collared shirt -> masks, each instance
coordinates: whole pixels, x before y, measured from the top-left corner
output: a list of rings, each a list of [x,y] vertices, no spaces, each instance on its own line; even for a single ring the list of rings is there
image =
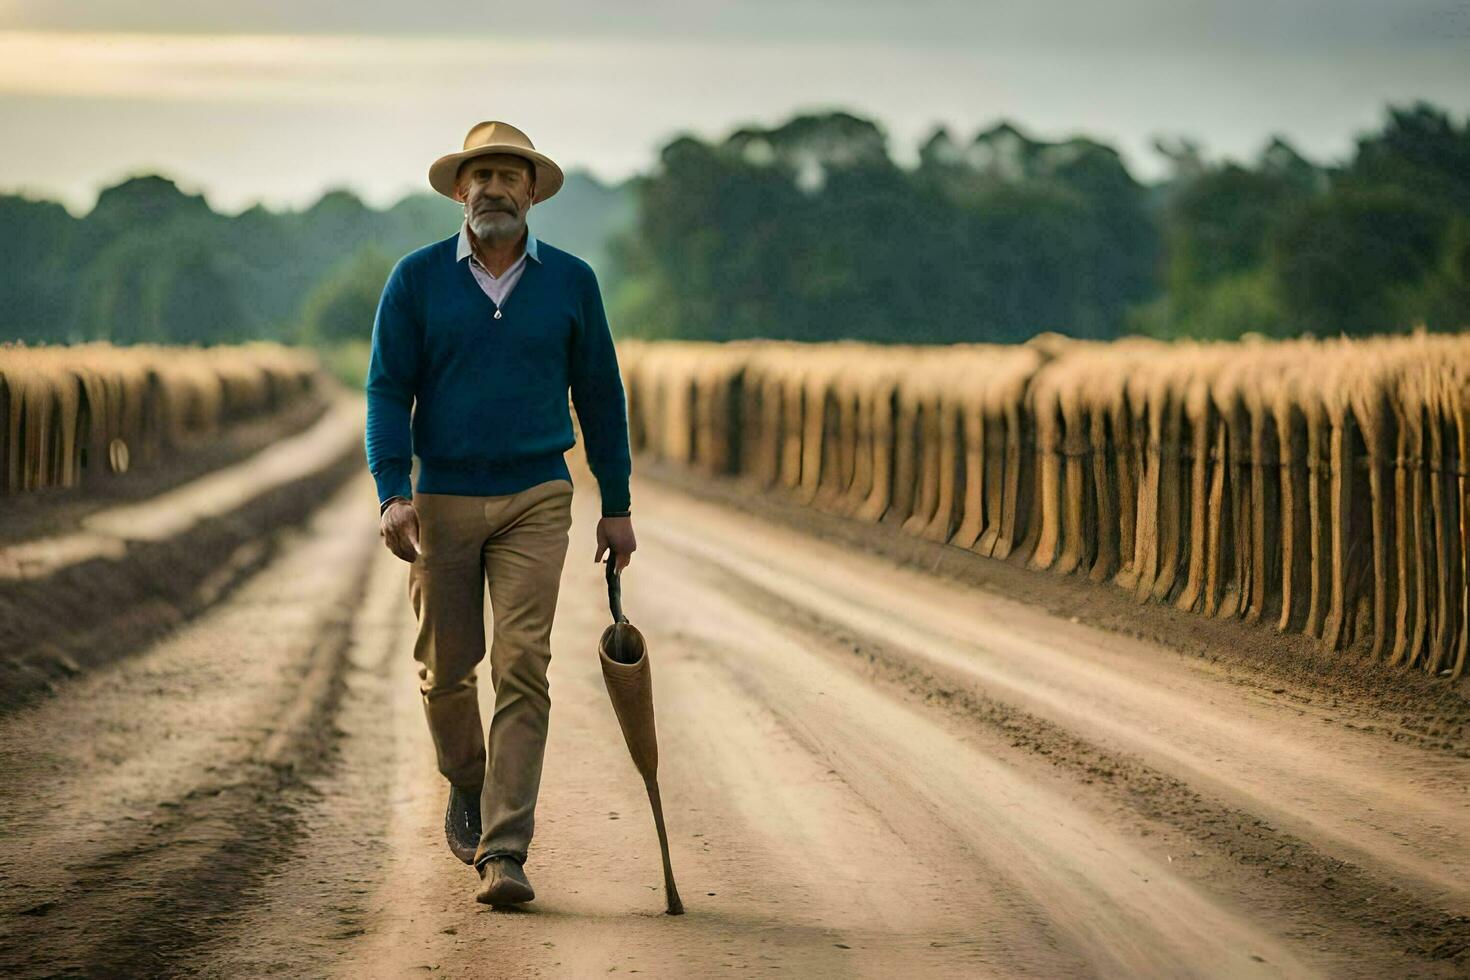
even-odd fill
[[[501,306],[521,276],[527,257],[540,263],[537,253],[537,238],[528,226],[525,248],[515,262],[498,277],[490,274],[474,255],[469,236],[468,224],[466,220],[461,227],[457,244],[456,261],[463,261],[468,258],[470,271],[481,288],[497,307]]]

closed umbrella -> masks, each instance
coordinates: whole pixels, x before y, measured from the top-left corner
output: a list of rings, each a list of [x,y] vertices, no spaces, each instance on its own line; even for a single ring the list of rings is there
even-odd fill
[[[605,629],[599,641],[599,657],[607,690],[633,761],[644,781],[652,809],[662,855],[667,913],[671,915],[683,914],[684,909],[676,889],[670,862],[668,843],[657,779],[658,750],[652,696],[651,670],[644,636],[624,616],[621,608],[620,579],[613,552],[609,551],[606,568],[609,603],[614,622]]]

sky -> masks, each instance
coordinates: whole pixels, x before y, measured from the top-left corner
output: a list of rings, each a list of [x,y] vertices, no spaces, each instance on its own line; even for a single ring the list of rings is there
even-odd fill
[[[76,214],[86,213],[102,187],[137,173],[162,172],[222,210],[307,206],[327,189],[346,186],[378,206],[423,189],[431,160],[459,148],[470,125],[488,118],[513,122],[562,165],[614,182],[654,166],[659,148],[681,134],[718,141],[740,126],[777,126],[797,113],[844,109],[880,124],[896,161],[912,164],[918,143],[943,124],[960,141],[1006,118],[1037,139],[1087,135],[1115,145],[1140,180],[1161,177],[1166,161],[1150,148],[1155,137],[1198,139],[1209,158],[1251,159],[1274,133],[1323,163],[1350,154],[1355,135],[1382,125],[1386,106],[1427,99],[1463,118],[1470,112],[1470,0],[1005,0],[874,2],[870,0],[747,0],[743,2],[563,0],[480,5],[440,0],[255,0],[245,3],[210,0],[0,0],[0,190],[61,200]]]

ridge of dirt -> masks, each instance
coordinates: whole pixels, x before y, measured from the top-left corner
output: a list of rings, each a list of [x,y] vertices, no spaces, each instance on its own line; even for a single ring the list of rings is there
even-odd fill
[[[325,749],[333,754],[332,762],[296,774],[309,781],[308,792],[298,787],[301,809],[291,830],[300,831],[274,859],[271,874],[253,883],[251,897],[195,947],[178,951],[170,970],[173,975],[201,979],[273,976],[325,977],[334,975],[348,949],[378,928],[371,896],[386,884],[389,827],[394,796],[403,790],[396,782],[394,761],[401,749],[390,721],[398,681],[418,693],[402,671],[406,632],[386,625],[393,617],[384,606],[388,599],[401,599],[398,558],[375,555],[363,559],[372,568],[368,590],[355,615],[341,701],[335,706]]]
[[[101,857],[73,867],[61,893],[19,912],[0,947],[0,965],[13,975],[79,976],[169,976],[180,955],[202,945],[251,900],[252,886],[273,873],[274,864],[304,835],[303,820],[319,794],[312,781],[334,766],[342,734],[333,721],[345,693],[353,619],[361,608],[373,564],[366,557],[377,541],[365,536],[345,590],[314,625],[302,678],[287,684],[285,697],[267,723],[254,730],[245,750],[179,795],[157,801],[157,815],[147,824],[126,821],[111,829],[116,838]],[[64,906],[69,929],[85,922],[85,933],[60,937],[47,929],[49,915]]]
[[[311,476],[270,489],[233,514],[202,521],[179,538],[161,542],[131,541],[124,556],[116,561],[97,559],[70,566],[44,579],[0,582],[0,717],[55,688],[64,679],[137,651],[230,594],[235,586],[272,560],[283,531],[301,525],[327,496],[362,468],[360,452],[350,448]]]
[[[47,488],[3,496],[4,520],[0,525],[0,546],[60,534],[74,529],[85,516],[111,506],[148,499],[214,471],[249,458],[271,444],[306,431],[326,414],[332,401],[319,390],[268,415],[225,425],[220,432],[195,436],[166,459],[120,476],[104,477],[94,475],[79,486]]]
[[[809,507],[784,488],[757,488],[747,479],[699,474],[672,463],[638,456],[635,462],[637,474],[699,498],[948,580],[1023,601],[1052,614],[1161,646],[1207,663],[1229,683],[1324,706],[1346,716],[1335,723],[1459,758],[1470,758],[1470,676],[1454,680],[1430,676],[1421,671],[1389,667],[1353,649],[1333,653],[1322,649],[1315,637],[1278,632],[1269,625],[1200,616],[1157,602],[1140,603],[1114,585],[1027,568],[1022,560],[988,558],[948,544],[940,544],[905,533],[892,520],[869,524]]]
[[[973,685],[939,667],[918,666],[913,655],[850,629],[729,570],[697,566],[694,573],[800,634],[808,647],[905,700],[937,709],[971,738],[982,738],[988,752],[1023,764],[1026,758],[1046,760],[1061,780],[1116,814],[1124,814],[1140,834],[1191,858],[1177,863],[1180,872],[1242,904],[1268,907],[1274,917],[1291,920],[1294,938],[1315,937],[1319,953],[1340,955],[1351,940],[1364,977],[1382,976],[1390,968],[1399,976],[1408,965],[1399,957],[1381,960],[1383,948],[1396,946],[1416,964],[1417,976],[1457,976],[1470,969],[1470,916],[1440,909],[1348,862],[1325,854],[1297,836],[1277,828],[1249,812],[1210,797],[1133,756],[1100,748],[1057,724],[980,693]]]

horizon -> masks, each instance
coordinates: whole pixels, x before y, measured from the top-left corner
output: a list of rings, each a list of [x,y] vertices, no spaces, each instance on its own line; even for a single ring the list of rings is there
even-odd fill
[[[60,204],[75,218],[83,218],[93,210],[102,192],[136,179],[156,177],[171,182],[182,194],[201,197],[214,213],[234,217],[256,208],[277,214],[298,213],[309,209],[329,194],[347,191],[372,210],[387,211],[411,196],[436,196],[425,180],[423,188],[409,187],[387,197],[369,194],[345,182],[329,183],[304,198],[286,201],[257,198],[222,206],[218,191],[166,167],[138,167],[99,180],[83,204],[77,197],[20,187],[0,186],[0,196],[21,197]],[[1126,168],[1141,185],[1154,186],[1167,179],[1168,174],[1158,167],[1151,174],[1140,174],[1123,148],[1111,141],[1083,131],[1075,131],[1050,139],[1021,120],[1001,116],[965,132],[941,123],[959,143],[969,143],[981,134],[1008,125],[1034,141],[1059,143],[1071,139],[1092,139],[1117,151]],[[1371,126],[1350,133],[1342,155],[1324,160],[1280,133],[1264,134],[1254,151],[1241,154],[1211,154],[1206,146],[1201,146],[1202,157],[1208,164],[1249,163],[1274,138],[1281,135],[1310,162],[1322,168],[1339,165],[1358,137],[1373,130]],[[649,173],[654,163],[611,179],[584,165],[562,165],[567,179],[585,178],[607,189],[615,189],[633,178]],[[839,106],[794,111],[785,118],[766,123],[748,122],[718,134],[693,134],[704,140],[718,143],[739,129],[752,126],[772,129],[797,116],[827,111],[848,111]],[[909,171],[917,165],[917,146],[895,147],[890,136],[888,150],[896,166]],[[1390,109],[1410,107],[1411,101],[1384,104],[1380,122],[1386,121]],[[881,120],[871,118],[887,135],[888,131]],[[687,131],[671,135],[670,139],[691,134]],[[1450,112],[1452,118],[1459,114],[1470,120],[1470,114]],[[1169,136],[1190,138],[1192,134],[1180,133]],[[1153,149],[1153,156],[1163,156]]]
[[[431,159],[459,148],[466,129],[483,118],[510,120],[564,167],[613,185],[653,168],[659,148],[682,134],[717,142],[741,127],[775,127],[795,115],[841,109],[879,124],[897,165],[912,166],[919,142],[940,125],[961,141],[1005,119],[1040,141],[1085,137],[1113,146],[1138,180],[1153,183],[1168,170],[1152,139],[1195,139],[1207,160],[1249,162],[1274,135],[1323,166],[1349,156],[1356,136],[1381,126],[1388,107],[1426,99],[1458,118],[1470,113],[1470,13],[1444,9],[1440,0],[1412,0],[1385,11],[1368,0],[1170,4],[1162,0],[1128,0],[1102,12],[1068,0],[1028,4],[1009,0],[958,11],[924,0],[904,5],[797,0],[772,19],[767,5],[643,3],[631,14],[578,0],[556,0],[521,13],[510,35],[492,13],[426,0],[409,11],[369,0],[321,3],[304,10],[278,0],[240,9],[209,0],[160,0],[146,6],[87,0],[0,0],[0,123],[10,140],[0,166],[2,191],[59,201],[75,214],[89,211],[100,189],[142,172],[164,174],[226,214],[254,207],[299,210],[333,187],[348,189],[376,208],[423,189]]]

